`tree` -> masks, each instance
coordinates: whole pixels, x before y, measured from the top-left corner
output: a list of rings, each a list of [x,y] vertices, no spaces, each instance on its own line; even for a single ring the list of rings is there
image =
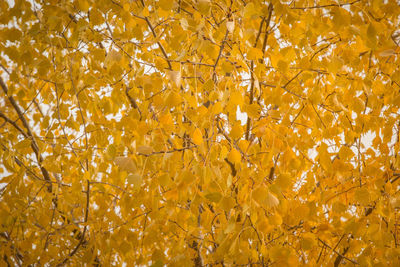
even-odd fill
[[[15,0],[15,4],[0,0],[1,99],[0,103],[1,173],[0,219],[1,265],[15,266],[112,265],[171,265],[184,266],[277,265],[399,265],[400,158],[399,154],[400,58],[400,9],[397,1],[331,0],[312,1],[154,0],[117,0],[33,1]]]

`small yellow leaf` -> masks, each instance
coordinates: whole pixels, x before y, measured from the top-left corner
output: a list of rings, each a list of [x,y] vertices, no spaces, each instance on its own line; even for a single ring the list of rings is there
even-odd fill
[[[268,193],[268,189],[264,186],[261,186],[252,191],[252,198],[260,205],[262,205],[264,203],[265,197]]]
[[[146,17],[150,15],[148,8],[143,8],[142,13],[143,16]]]
[[[171,115],[168,111],[168,113],[164,114],[159,117],[159,122],[164,126],[169,126],[173,124],[173,120]]]
[[[374,49],[376,47],[377,37],[377,31],[374,25],[372,23],[368,25],[367,32],[367,44],[370,48]]]
[[[210,0],[199,0],[197,4],[197,7],[201,14],[202,13],[204,15],[208,15],[211,9],[211,5]]]
[[[348,109],[340,102],[339,101],[336,94],[334,94],[332,98],[333,102],[335,105],[336,106],[339,108],[340,108],[345,111],[348,111]]]
[[[381,51],[379,54],[379,56],[383,57],[387,57],[391,56],[396,55],[396,51],[393,49],[386,49],[388,50]]]
[[[188,21],[187,22],[186,18],[182,18],[180,19],[180,23],[181,27],[185,30],[188,30],[189,26]]]
[[[210,113],[214,114],[218,114],[222,112],[223,111],[222,107],[221,102],[218,102],[214,104],[211,109]]]
[[[230,132],[230,136],[234,139],[238,139],[241,138],[244,132],[243,128],[240,123],[241,122],[236,122],[232,128]]]
[[[282,222],[282,217],[277,213],[275,213],[275,214],[269,217],[269,221],[271,225],[281,225],[283,221]]]
[[[250,48],[250,49],[247,54],[248,59],[252,60],[256,60],[260,58],[263,58],[263,51],[262,53],[261,49],[255,48]]]
[[[227,157],[228,151],[227,147],[226,146],[222,146],[220,153],[220,158],[223,159]]]
[[[143,154],[147,154],[147,155],[152,153],[153,152],[153,148],[149,146],[138,146],[137,148],[137,152]]]
[[[243,98],[242,93],[239,91],[233,91],[232,93],[231,91],[230,98],[230,102],[234,105],[242,105],[244,101]]]
[[[247,19],[251,18],[253,16],[257,15],[258,12],[253,2],[251,2],[247,4],[244,10],[244,17]]]
[[[160,0],[158,3],[161,8],[166,11],[172,11],[170,10],[174,7],[173,6],[174,1],[168,0]]]
[[[240,152],[233,148],[228,154],[228,160],[232,162],[233,163],[240,163],[241,161],[241,156]]]
[[[234,30],[235,26],[235,22],[233,21],[228,21],[226,24],[226,25],[228,32],[232,33]]]
[[[361,113],[365,108],[365,104],[364,101],[362,101],[359,97],[355,97],[354,99],[353,97],[353,100],[351,104],[352,105],[352,109],[357,113]]]
[[[171,107],[176,107],[178,105],[182,102],[182,100],[181,96],[173,91],[169,93],[165,102],[166,103],[168,107],[173,108]]]
[[[355,200],[359,202],[359,203],[363,205],[367,205],[369,202],[370,198],[370,194],[366,188],[360,188],[355,191]]]
[[[107,56],[106,60],[118,62],[122,59],[122,55],[117,51],[115,50],[111,50],[107,55]]]
[[[229,254],[232,255],[237,255],[239,252],[239,239],[238,237],[236,238],[235,239],[230,246],[229,250]]]
[[[170,80],[174,82],[177,87],[180,87],[181,85],[181,72],[179,71],[169,71],[167,74]]]
[[[273,193],[269,192],[268,193],[266,197],[265,203],[267,207],[272,208],[278,205],[279,204],[279,200],[278,199]]]
[[[143,180],[141,175],[137,173],[133,174],[128,175],[126,179],[127,179],[128,184],[133,186],[134,189],[139,189],[142,183],[142,179]]]
[[[117,151],[115,145],[112,144],[108,146],[106,152],[107,156],[111,159],[114,159],[116,155]]]
[[[202,90],[207,91],[211,91],[213,90],[215,85],[213,80],[211,79],[207,80],[204,84],[203,83]]]
[[[229,234],[233,232],[236,226],[236,223],[234,221],[230,221],[224,230],[224,231],[225,234]]]
[[[137,170],[136,165],[133,160],[129,157],[125,157],[121,156],[122,157],[116,157],[114,160],[115,164],[121,169],[128,172],[133,173]]]
[[[300,242],[301,246],[304,250],[311,250],[316,244],[315,238],[314,237],[312,233],[306,233],[302,235],[302,238]]]
[[[26,148],[30,146],[31,144],[31,140],[29,139],[25,139],[17,143],[14,147],[14,148],[19,149]]]
[[[201,145],[203,142],[203,137],[201,132],[200,129],[196,128],[196,130],[194,131],[192,139],[195,144],[197,145]]]
[[[278,175],[276,180],[275,183],[278,186],[282,189],[286,189],[290,187],[292,183],[292,179],[290,174],[288,173],[280,173],[282,174]]]
[[[228,212],[233,208],[235,207],[235,200],[233,198],[229,197],[223,197],[221,201],[220,205],[223,210]]]
[[[259,105],[255,103],[254,103],[250,105],[246,105],[245,111],[246,111],[249,117],[253,119],[254,118],[258,118],[259,115],[261,110]]]
[[[221,194],[217,192],[212,192],[214,193],[209,193],[205,195],[205,199],[206,198],[211,201],[213,202],[217,202],[216,203],[220,201],[222,197],[222,195]]]
[[[88,12],[88,11],[90,7],[90,3],[88,1],[84,0],[79,0],[81,1],[77,1],[78,3],[79,8],[84,12]]]
[[[347,160],[354,156],[354,152],[347,146],[342,146],[339,152],[339,155],[340,159],[345,160]]]

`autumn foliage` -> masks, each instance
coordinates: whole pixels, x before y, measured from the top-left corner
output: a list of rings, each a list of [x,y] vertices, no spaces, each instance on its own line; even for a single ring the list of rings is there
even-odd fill
[[[122,266],[164,266],[326,266],[400,266],[400,141],[400,9],[398,1],[337,0],[253,1],[245,0],[17,0],[0,2],[0,265],[5,266]]]

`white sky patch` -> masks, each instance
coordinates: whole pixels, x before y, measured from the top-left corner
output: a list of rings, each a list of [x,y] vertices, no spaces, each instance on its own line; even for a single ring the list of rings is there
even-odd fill
[[[248,116],[246,112],[241,112],[241,110],[239,106],[237,106],[236,116],[237,120],[240,120],[241,121],[241,125],[245,125],[247,122],[247,120]]]

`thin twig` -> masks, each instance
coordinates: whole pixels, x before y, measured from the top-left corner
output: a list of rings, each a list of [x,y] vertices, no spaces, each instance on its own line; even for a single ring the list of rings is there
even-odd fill
[[[358,262],[355,261],[347,257],[340,253],[335,250],[325,242],[322,239],[318,238],[318,239],[322,244],[330,249],[339,256],[340,256],[344,259],[345,259],[350,262],[354,264],[358,265]]]

